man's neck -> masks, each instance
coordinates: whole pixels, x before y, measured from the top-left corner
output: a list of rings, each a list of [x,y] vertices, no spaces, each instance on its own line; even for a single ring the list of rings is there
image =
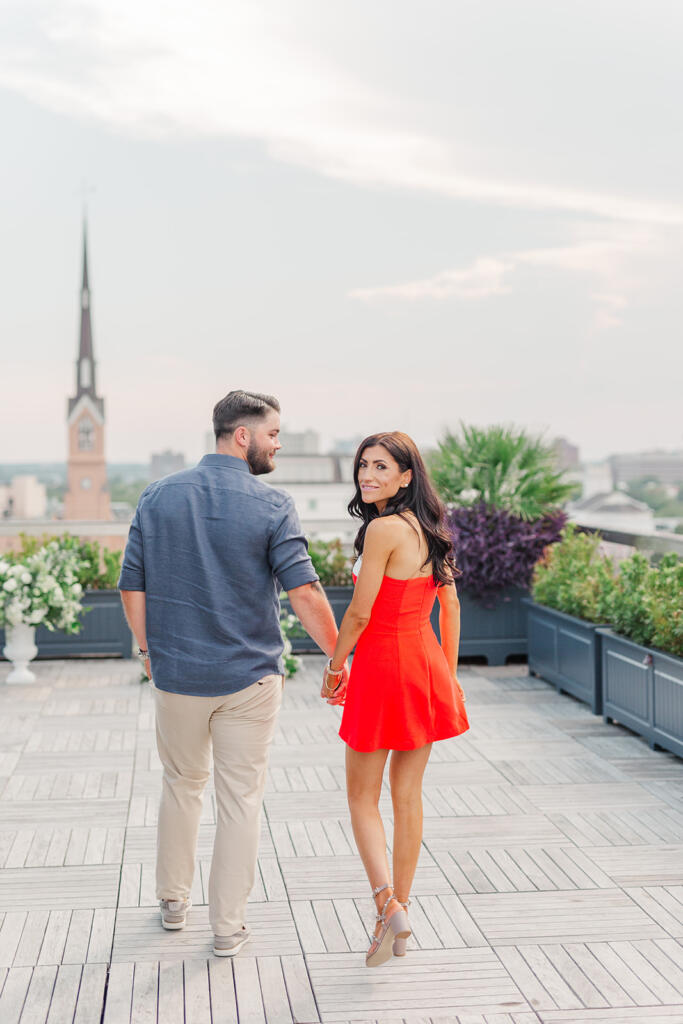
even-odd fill
[[[247,462],[245,453],[237,446],[224,443],[216,445],[216,454],[228,455],[240,459],[245,462]]]

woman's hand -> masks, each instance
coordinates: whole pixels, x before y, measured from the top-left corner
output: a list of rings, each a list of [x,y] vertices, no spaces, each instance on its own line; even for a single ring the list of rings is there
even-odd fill
[[[453,681],[456,687],[456,691],[459,695],[464,704],[466,702],[467,698],[458,680],[457,675],[453,674]]]
[[[321,697],[326,700],[330,704],[343,704],[345,699],[347,682],[348,682],[348,663],[344,664],[340,674],[330,673],[328,667],[329,663],[325,665],[323,672],[323,681],[321,689]]]

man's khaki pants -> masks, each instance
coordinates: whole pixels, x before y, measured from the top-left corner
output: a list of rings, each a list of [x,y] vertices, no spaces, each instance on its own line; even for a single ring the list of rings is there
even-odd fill
[[[157,747],[164,771],[158,824],[156,894],[158,899],[188,899],[192,885],[203,791],[209,777],[212,746],[217,812],[217,822],[209,884],[209,918],[214,935],[231,936],[244,925],[248,898],[254,883],[260,827],[260,815],[270,747],[282,698],[283,676],[270,675],[234,694],[216,697],[199,697],[171,693],[155,688]]]

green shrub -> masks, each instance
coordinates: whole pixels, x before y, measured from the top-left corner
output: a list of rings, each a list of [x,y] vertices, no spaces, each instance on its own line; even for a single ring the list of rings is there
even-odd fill
[[[352,584],[352,578],[350,560],[344,551],[341,540],[335,539],[328,542],[320,540],[310,540],[309,545],[309,551],[314,567],[320,578],[322,586],[346,586]]]
[[[614,631],[641,645],[653,646],[673,655],[683,656],[683,563],[675,553],[666,554],[655,568],[642,553],[637,552],[621,563],[619,573],[605,602],[609,615],[609,620]]]
[[[600,538],[598,534],[580,533],[575,523],[568,523],[563,530],[560,541],[547,547],[543,557],[535,566],[532,584],[532,593],[535,601],[559,611],[594,622],[605,621],[605,609],[600,600],[602,593],[609,590],[613,577],[612,561],[599,553]]]
[[[54,542],[58,544],[60,550],[73,552],[78,561],[77,579],[83,588],[99,590],[116,588],[120,572],[122,552],[103,548],[96,541],[86,541],[69,533],[53,536],[45,535],[38,537],[20,533],[21,546],[15,557],[22,559],[34,554],[49,543]]]
[[[540,440],[514,428],[499,426],[480,428],[461,424],[461,434],[457,436],[448,432],[429,459],[429,469],[436,488],[444,502],[467,506],[483,503],[489,507],[506,511],[525,520],[534,520],[556,511],[573,493],[573,485],[565,481],[563,472],[558,471],[555,451]]]

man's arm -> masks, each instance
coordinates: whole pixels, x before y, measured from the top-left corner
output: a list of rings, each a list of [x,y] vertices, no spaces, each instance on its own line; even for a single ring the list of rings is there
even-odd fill
[[[147,650],[146,627],[146,595],[144,591],[130,591],[120,590],[125,617],[138,645],[143,650]],[[144,665],[147,676],[151,679],[151,671],[150,662],[147,658]]]
[[[306,631],[324,652],[330,657],[334,651],[338,632],[332,609],[328,601],[323,588],[320,583],[316,581],[289,590],[288,595],[292,608]]]

